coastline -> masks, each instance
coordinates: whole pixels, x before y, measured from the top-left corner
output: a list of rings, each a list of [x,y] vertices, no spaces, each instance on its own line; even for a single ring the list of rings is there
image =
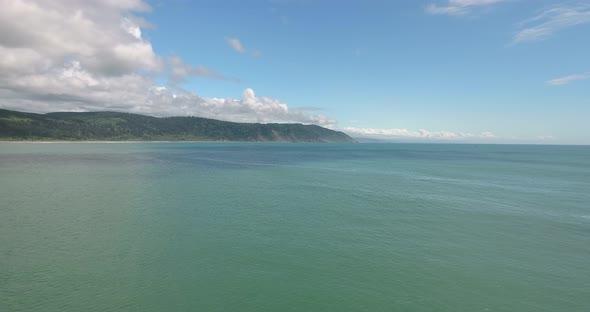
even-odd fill
[[[6,141],[0,140],[0,144],[6,143],[19,144],[61,144],[65,143],[80,144],[96,144],[100,143],[111,144],[143,143],[300,143],[323,144],[353,144],[359,142],[324,142],[302,141],[230,141],[204,140],[200,141],[192,140],[180,140],[176,141],[172,140],[123,140],[119,141],[105,140],[66,140],[60,141],[46,140],[16,140],[12,141],[10,140]]]
[[[235,141],[158,141],[136,140],[113,141],[107,140],[104,141],[100,140],[88,140],[90,141],[84,140],[76,141],[70,140],[56,141],[32,140],[26,141],[28,140],[22,140],[6,141],[0,140],[0,143],[11,143],[18,144],[35,143],[44,144],[67,143],[83,144],[94,143],[106,143],[113,144],[136,143],[216,143],[237,142]]]

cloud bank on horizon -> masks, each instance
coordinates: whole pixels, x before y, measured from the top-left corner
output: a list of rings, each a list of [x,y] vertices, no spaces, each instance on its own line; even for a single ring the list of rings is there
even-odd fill
[[[150,42],[142,37],[141,27],[150,27],[149,23],[135,14],[153,10],[148,4],[140,0],[97,1],[67,0],[19,1],[13,0],[1,0],[0,16],[0,108],[37,112],[115,110],[159,116],[190,115],[240,122],[293,122],[331,126],[335,125],[335,121],[321,114],[310,114],[302,110],[293,110],[277,99],[256,96],[252,89],[246,88],[240,98],[205,98],[176,85],[192,76],[238,82],[237,78],[227,77],[210,67],[189,65],[179,56],[163,56],[156,54]],[[230,39],[230,45],[239,52],[247,52],[238,39]],[[164,86],[158,84],[155,78],[159,75],[167,75],[170,84]]]
[[[423,129],[416,130],[400,129],[385,129],[365,128],[347,127],[342,130],[359,137],[380,138],[386,138],[409,139],[407,138],[416,139],[434,140],[443,141],[460,141],[477,139],[484,140],[497,139],[498,137],[490,131],[477,134],[448,131],[431,131]]]

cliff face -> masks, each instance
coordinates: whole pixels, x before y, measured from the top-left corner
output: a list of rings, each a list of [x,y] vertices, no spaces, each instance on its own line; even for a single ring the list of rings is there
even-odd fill
[[[286,124],[237,123],[196,117],[176,117],[160,118],[135,114],[112,112],[62,113],[37,114],[20,112],[0,109],[0,139],[10,140],[162,140],[181,141],[185,140],[208,141],[248,141],[271,142],[328,142],[349,143],[356,142],[345,133],[324,128],[316,125]]]

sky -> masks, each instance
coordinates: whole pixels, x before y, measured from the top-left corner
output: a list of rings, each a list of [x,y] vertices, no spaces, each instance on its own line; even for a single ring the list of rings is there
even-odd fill
[[[590,144],[590,0],[563,1],[535,0],[241,0],[151,0],[115,0],[93,1],[63,0],[0,0],[0,108],[41,113],[59,111],[120,111],[159,116],[198,116],[238,122],[293,122],[319,125],[348,133],[352,136],[409,142],[442,142]]]

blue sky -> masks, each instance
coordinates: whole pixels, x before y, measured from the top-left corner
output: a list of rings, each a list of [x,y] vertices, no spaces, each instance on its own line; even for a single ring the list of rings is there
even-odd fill
[[[338,121],[338,127],[427,129],[477,133],[489,131],[500,137],[533,140],[540,136],[553,137],[556,142],[589,142],[590,130],[590,80],[581,80],[558,86],[551,85],[546,81],[590,71],[590,23],[564,27],[545,37],[520,42],[514,41],[518,32],[546,21],[524,22],[554,8],[566,6],[563,1],[506,1],[467,8],[461,15],[428,13],[428,5],[449,5],[443,1],[286,1],[262,1],[174,1],[153,4],[154,10],[148,17],[157,27],[147,32],[157,52],[161,54],[175,53],[190,63],[214,68],[226,76],[240,78],[240,84],[219,80],[195,79],[183,86],[205,96],[239,95],[246,86],[287,103],[292,107],[316,107]],[[228,38],[237,38],[248,52],[241,53],[235,50],[227,43]],[[572,2],[566,5],[578,6],[584,2]],[[253,51],[259,51],[260,56],[252,56]],[[590,19],[587,7],[585,20]]]
[[[153,62],[132,64],[133,73],[121,73],[127,80],[139,73],[155,82],[149,89],[170,92],[169,102],[156,102],[153,96],[146,100],[151,106],[136,103],[126,111],[167,115],[181,112],[235,121],[290,122],[316,123],[359,136],[379,137],[394,140],[421,140],[590,144],[590,24],[590,1],[498,0],[435,0],[415,1],[355,0],[344,1],[312,0],[191,1],[185,0],[154,1],[126,0],[124,5],[113,8],[105,4],[101,12],[129,20],[140,32],[133,37],[144,45],[142,51],[131,54],[142,60],[152,58]],[[84,53],[63,52],[60,61],[69,60],[63,71],[95,88],[107,79],[94,72],[93,59],[84,59]],[[89,110],[98,107],[83,104],[55,106],[25,104],[33,110]],[[238,104],[257,109],[255,119],[239,115],[243,107],[224,114]],[[282,112],[262,117],[265,105],[274,105],[276,109],[288,108],[295,116]],[[119,45],[121,40],[112,29],[112,45]],[[203,109],[216,103],[217,111],[210,113]],[[206,103],[191,110],[191,101]],[[24,108],[21,103],[6,108]],[[172,77],[169,72],[177,70],[179,75]],[[112,57],[119,61],[124,58],[118,54]],[[74,7],[84,2],[72,1]]]

